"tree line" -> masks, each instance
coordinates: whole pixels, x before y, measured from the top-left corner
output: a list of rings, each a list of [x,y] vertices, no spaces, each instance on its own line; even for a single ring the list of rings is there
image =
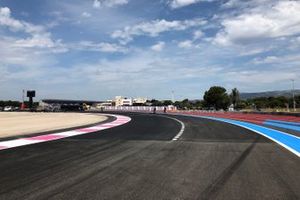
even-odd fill
[[[269,108],[272,109],[293,108],[293,99],[290,97],[281,96],[277,97],[261,97],[248,99],[244,100],[240,99],[240,93],[238,89],[234,88],[228,93],[224,87],[218,86],[212,86],[204,93],[203,100],[193,100],[185,99],[181,101],[177,101],[173,102],[170,100],[166,100],[160,101],[155,99],[148,101],[148,105],[150,104],[154,106],[162,106],[173,105],[180,109],[184,109],[188,110],[188,109],[211,110],[228,110],[231,105],[235,110],[250,109],[257,110]],[[300,105],[300,95],[295,97],[296,105]]]
[[[212,86],[204,93],[203,100],[193,100],[185,99],[181,101],[177,101],[173,102],[170,100],[157,100],[155,99],[149,100],[143,105],[148,106],[166,106],[171,105],[175,106],[179,109],[183,109],[188,110],[188,109],[209,110],[228,110],[230,105],[236,110],[249,109],[257,110],[269,108],[272,109],[293,108],[293,99],[290,97],[281,96],[277,97],[261,97],[244,100],[240,99],[240,94],[237,88],[232,89],[230,92],[227,92],[225,88],[220,86]],[[20,106],[21,102],[17,101],[0,101],[0,107],[11,106],[16,107]],[[300,95],[295,97],[296,105],[300,105]],[[35,106],[39,103],[38,102],[34,102]],[[27,100],[24,104],[28,105]]]
[[[15,107],[20,107],[21,103],[20,101],[14,101],[8,100],[6,101],[0,101],[0,107],[10,106]],[[29,103],[30,102],[26,101],[24,102],[27,107],[29,104]],[[37,106],[38,104],[38,102],[34,102],[34,106]]]

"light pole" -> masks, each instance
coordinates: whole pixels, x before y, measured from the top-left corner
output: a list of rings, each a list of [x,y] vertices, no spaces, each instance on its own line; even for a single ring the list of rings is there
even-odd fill
[[[22,93],[22,103],[24,103],[25,91],[23,88]]]
[[[22,93],[22,101],[21,108],[19,109],[24,110],[25,108],[25,91],[23,88]]]
[[[294,79],[290,80],[292,81],[292,90],[293,104],[293,109],[295,113],[296,111],[296,105],[295,98],[294,85]]]
[[[172,90],[172,102],[174,103],[175,102],[174,95],[174,90]]]

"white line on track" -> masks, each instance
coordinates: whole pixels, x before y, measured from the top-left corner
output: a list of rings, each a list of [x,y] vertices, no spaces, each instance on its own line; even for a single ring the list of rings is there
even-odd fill
[[[166,114],[165,114],[160,113],[160,114],[156,116],[163,117],[167,118],[177,121],[179,124],[180,122],[181,128],[180,130],[174,138],[173,137],[171,141],[176,141],[181,137],[184,132],[185,128],[185,124],[181,121],[177,119],[172,117],[166,116]],[[140,113],[143,114],[150,114],[148,113]]]
[[[182,135],[185,129],[185,124],[181,121],[175,118],[166,116],[163,116],[163,117],[171,119],[177,121],[179,124],[180,122],[181,128],[181,129],[178,133],[172,140],[173,141],[177,141]]]

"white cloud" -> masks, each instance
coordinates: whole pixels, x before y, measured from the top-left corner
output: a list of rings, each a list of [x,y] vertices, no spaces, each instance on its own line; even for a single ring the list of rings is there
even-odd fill
[[[42,75],[47,78],[48,76],[47,72],[56,71],[51,68],[47,68],[47,66],[56,65],[57,60],[53,53],[58,53],[65,52],[68,50],[62,42],[61,40],[53,40],[51,37],[51,33],[46,31],[45,27],[29,23],[25,21],[15,19],[11,16],[11,12],[9,8],[5,7],[0,9],[0,28],[8,28],[8,30],[15,32],[15,34],[7,33],[7,37],[3,32],[0,36],[0,46],[6,48],[0,48],[0,69],[2,77],[3,85],[11,90],[11,88],[27,86],[34,82],[37,78],[41,78],[40,81],[43,82]],[[12,92],[8,91],[5,95],[6,98]]]
[[[11,12],[9,8],[7,7],[0,7],[0,24],[1,26],[5,26],[12,30],[13,31],[23,31],[30,34],[39,33],[44,31],[44,28],[41,26],[34,25],[26,22],[17,20],[11,17]]]
[[[60,16],[68,18],[61,20],[59,29],[71,26],[83,31],[82,37],[89,36],[103,38],[106,42],[97,41],[94,37],[91,41],[71,42],[67,44],[55,39],[46,26],[47,21],[41,26],[20,19],[16,19],[8,8],[2,8],[0,12],[0,24],[1,34],[9,34],[0,36],[0,47],[0,60],[1,92],[5,99],[8,94],[2,88],[12,88],[30,84],[43,85],[48,84],[42,91],[46,93],[55,92],[62,94],[56,97],[79,98],[65,91],[71,91],[75,94],[82,89],[85,98],[105,99],[110,95],[122,94],[129,95],[140,92],[160,98],[165,95],[175,87],[186,97],[192,97],[201,98],[201,89],[205,90],[214,84],[237,86],[242,89],[263,90],[273,87],[285,87],[280,83],[287,79],[300,77],[299,56],[293,56],[289,54],[299,52],[300,39],[296,25],[291,29],[293,23],[298,24],[297,17],[289,20],[292,8],[280,6],[281,9],[288,9],[287,14],[279,9],[274,9],[280,4],[275,0],[269,4],[260,4],[258,0],[246,0],[252,2],[251,6],[239,5],[245,10],[237,9],[227,9],[221,17],[211,19],[209,25],[202,19],[178,20],[156,20],[141,22],[141,18],[137,17],[135,13],[127,12],[122,9],[109,9],[95,10],[91,5],[92,1],[80,3],[76,0],[76,4],[71,5],[67,4],[62,7],[56,6],[64,10]],[[140,38],[130,47],[120,44],[117,40],[127,42],[139,36],[158,37],[150,40],[162,41],[145,47],[144,38]],[[232,44],[236,46],[214,46],[211,41],[216,39],[211,33],[219,30],[219,34],[226,44]],[[68,49],[75,50],[66,57],[54,55],[50,52],[62,52]],[[174,31],[169,39],[173,41],[166,44],[162,42],[168,35],[163,33]],[[273,52],[269,51],[265,54],[258,54],[275,47],[280,49]],[[111,33],[112,38],[116,38],[113,44],[107,37],[106,33]],[[259,23],[246,23],[251,17]],[[100,9],[109,6],[101,4],[98,0]],[[106,87],[100,89],[94,86],[105,85]],[[84,20],[90,13],[94,17]],[[77,20],[82,20],[82,24],[74,24]],[[111,57],[105,53],[118,53]],[[252,28],[245,30],[244,24]],[[295,48],[289,49],[293,41]],[[257,59],[253,59],[253,54],[257,54]],[[248,56],[240,58],[240,54]],[[265,23],[260,24],[261,18]],[[155,13],[149,17],[156,17]],[[172,77],[168,74],[172,70]],[[266,29],[271,31],[258,31]],[[278,41],[283,37],[287,39]],[[275,24],[274,29],[271,21]],[[188,17],[195,15],[191,13]],[[134,89],[138,86],[139,90]]]
[[[202,38],[204,35],[204,33],[200,30],[198,30],[194,32],[194,37],[193,38],[194,40]]]
[[[243,0],[245,1],[239,0],[228,0],[227,2],[223,3],[221,7],[224,8],[232,8],[243,9],[247,9],[259,6],[260,5],[268,5],[276,3],[283,0]]]
[[[28,59],[30,59],[30,54],[28,53],[25,54],[20,52],[31,50],[30,51],[31,54],[60,53],[68,51],[68,49],[73,49],[85,51],[96,51],[110,53],[115,53],[117,52],[124,53],[128,52],[126,48],[117,44],[101,42],[102,43],[97,43],[89,41],[83,41],[76,44],[65,44],[60,40],[53,40],[51,37],[51,33],[46,31],[45,27],[36,25],[23,21],[15,19],[11,17],[11,12],[9,8],[5,7],[6,8],[0,8],[0,25],[7,27],[13,31],[24,32],[30,35],[24,38],[16,37],[8,37],[2,38],[6,48],[6,52],[10,52],[11,56],[4,52],[0,52],[0,58],[2,58],[2,64],[6,61],[6,63],[11,64],[18,64],[23,62]],[[91,13],[83,12],[81,16],[89,17]],[[29,55],[25,57],[20,55],[18,59],[16,54],[20,54]],[[6,59],[1,57],[5,55]]]
[[[57,41],[52,40],[51,35],[51,33],[47,32],[43,26],[36,25],[23,21],[15,19],[11,16],[11,12],[9,8],[5,7],[0,7],[0,26],[4,26],[9,28],[9,29],[13,31],[24,32],[30,35],[29,37],[25,38],[15,38],[14,40],[11,38],[9,39],[11,42],[7,48],[11,47],[14,48],[49,48],[49,51],[56,52],[64,52],[68,50],[63,46],[63,45],[60,40],[55,40]]]
[[[244,70],[245,71],[234,72],[236,71],[224,73],[224,76],[228,81],[242,85],[249,85],[253,87],[257,85],[261,86],[265,84],[276,84],[284,82],[287,80],[293,79],[297,78],[297,74],[293,72],[285,71],[278,71],[274,70],[271,72],[267,70],[254,70],[250,71]]]
[[[74,48],[78,50],[91,51],[95,51],[111,53],[117,53],[115,52],[126,53],[127,51],[127,49],[122,46],[116,44],[108,43],[100,42],[102,43],[95,43],[91,41],[82,41],[77,44],[74,44],[73,47]]]
[[[225,19],[221,22],[224,28],[224,29],[217,34],[215,39],[215,43],[222,45],[241,44],[245,44],[261,42],[262,40],[296,35],[300,34],[300,11],[300,1],[284,1],[286,0],[273,4],[265,5],[256,7],[249,10],[247,12],[234,17],[230,17]]]
[[[7,26],[13,30],[17,30],[24,29],[24,25],[20,22],[18,20],[12,19],[10,15],[11,15],[10,9],[6,7],[0,7],[0,25],[5,26]]]
[[[276,62],[278,62],[279,58],[276,56],[268,56],[262,59],[261,58],[257,59],[257,58],[252,61],[256,64],[268,64]]]
[[[44,38],[38,39],[39,38],[18,39],[11,37],[6,37],[0,36],[0,46],[6,48],[0,48],[0,65],[10,66],[11,65],[16,65],[28,67],[29,66],[44,66],[57,61],[53,56],[53,53],[63,53],[69,50],[62,44],[57,40],[55,44],[50,41],[44,40]]]
[[[172,0],[170,1],[169,2],[170,7],[174,9],[179,8],[193,4],[205,1],[210,2],[215,0]]]
[[[45,35],[35,35],[31,38],[21,39],[16,40],[12,45],[16,47],[24,47],[28,48],[37,47],[46,47],[51,48],[55,46],[55,44],[50,38],[49,36],[45,37]]]
[[[165,42],[159,41],[161,42],[159,42],[156,44],[152,46],[151,47],[152,50],[155,51],[162,51],[165,46]]]
[[[239,6],[241,3],[241,1],[239,0],[229,0],[223,4],[222,7],[225,8],[231,8]]]
[[[132,26],[126,26],[123,30],[119,30],[115,31],[110,35],[112,36],[110,37],[119,39],[125,43],[126,43],[132,40],[134,36],[138,36],[145,35],[149,36],[154,37],[158,36],[161,33],[169,31],[182,31],[192,27],[196,27],[201,26],[207,23],[206,21],[198,18],[197,19],[178,21],[179,20],[169,21],[163,19],[161,20],[152,20],[154,21],[140,23]]]
[[[94,8],[100,8],[105,6],[106,7],[113,7],[121,5],[124,5],[128,3],[130,1],[126,0],[94,0],[93,5]]]
[[[56,11],[50,11],[48,15],[53,19],[55,24],[59,24],[63,30],[65,25],[71,26],[79,32],[87,33],[91,33],[99,38],[107,38],[107,34],[131,24],[137,23],[140,19],[136,18],[132,12],[128,12],[122,9],[111,9],[107,7],[102,7],[98,9],[93,8],[92,5],[93,1],[87,0],[73,0],[71,4],[64,1],[50,1]],[[85,12],[91,14],[91,17],[83,19],[82,13]],[[56,31],[61,32],[61,28],[60,30],[54,30]],[[62,34],[63,37],[66,34]]]
[[[99,0],[94,0],[93,5],[94,8],[100,8],[101,4]]]
[[[186,40],[178,43],[178,47],[183,48],[191,48],[193,46],[193,42],[190,40]]]
[[[81,15],[82,17],[86,17],[87,18],[91,17],[91,14],[87,12],[83,12]]]
[[[142,49],[137,49],[128,56],[115,60],[110,60],[102,59],[98,62],[80,63],[70,69],[67,74],[68,80],[79,80],[84,81],[86,87],[95,90],[95,85],[105,85],[106,87],[101,89],[104,98],[109,98],[110,95],[114,96],[120,94],[127,96],[135,96],[139,95],[158,98],[168,98],[168,91],[171,91],[175,84],[179,79],[182,84],[177,85],[176,87],[181,93],[183,98],[192,93],[193,98],[201,98],[201,94],[197,93],[197,95],[193,94],[195,90],[201,92],[201,88],[208,88],[208,86],[202,86],[208,84],[206,80],[213,80],[216,74],[222,74],[222,68],[217,66],[207,65],[202,62],[198,62],[192,61],[187,58],[181,57],[177,55],[173,51],[171,58],[167,56],[168,51],[173,49],[168,49],[158,54],[149,49],[149,51]],[[198,79],[195,84],[186,83],[191,79]],[[172,76],[170,77],[170,71],[172,72]]]
[[[72,69],[71,75],[76,78],[82,76],[82,73],[86,75],[85,77],[93,81],[108,82],[113,82],[118,81],[119,84],[112,84],[112,86],[117,88],[121,86],[128,88],[133,85],[139,85],[139,87],[146,87],[144,86],[157,87],[161,82],[175,81],[179,79],[198,78],[205,78],[209,75],[212,75],[223,70],[219,67],[210,67],[209,69],[205,66],[194,66],[186,63],[186,59],[176,58],[166,58],[163,51],[160,55],[152,51],[138,50],[133,53],[119,60],[102,60],[97,63],[81,64]],[[168,75],[171,70],[172,72],[172,78]]]
[[[288,54],[290,55],[279,56],[267,56],[263,58],[256,58],[251,61],[255,64],[270,64],[278,66],[284,66],[284,68],[294,67],[298,67],[300,64],[300,54]],[[286,67],[287,66],[289,67]]]

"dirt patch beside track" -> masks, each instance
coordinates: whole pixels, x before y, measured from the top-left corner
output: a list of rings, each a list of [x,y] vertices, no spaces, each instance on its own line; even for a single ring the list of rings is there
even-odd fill
[[[0,138],[22,135],[30,134],[60,129],[86,125],[101,122],[107,119],[107,117],[94,114],[76,113],[38,113],[16,112],[0,112]]]

